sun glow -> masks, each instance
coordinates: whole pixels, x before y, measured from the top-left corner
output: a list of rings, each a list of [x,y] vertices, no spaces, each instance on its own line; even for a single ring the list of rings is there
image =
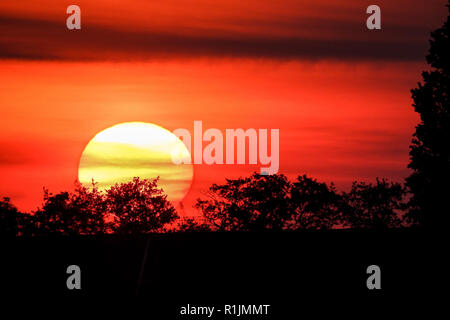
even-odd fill
[[[159,185],[168,196],[169,200],[176,202],[182,200],[190,188],[193,176],[193,165],[185,164],[175,165],[171,156],[181,159],[190,158],[189,152],[181,140],[169,131],[155,124],[140,122],[129,122],[116,125],[99,132],[88,144],[81,155],[78,173],[79,181],[84,184],[91,184],[93,178],[101,189],[105,189],[117,183],[127,182],[136,177],[151,179],[160,176]]]

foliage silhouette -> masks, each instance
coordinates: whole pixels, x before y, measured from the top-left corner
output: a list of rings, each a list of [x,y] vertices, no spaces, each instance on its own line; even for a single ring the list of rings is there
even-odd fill
[[[19,227],[18,220],[20,214],[15,206],[10,203],[10,198],[4,197],[3,200],[0,200],[0,236],[15,236],[18,232]]]
[[[342,209],[344,225],[353,228],[385,229],[391,227],[400,227],[402,222],[400,217],[406,208],[405,197],[406,193],[403,186],[398,183],[389,183],[384,179],[380,180],[378,178],[375,185],[358,182],[354,182],[350,192],[342,194],[344,207]]]
[[[410,162],[408,167],[414,171],[406,180],[406,184],[412,194],[409,205],[410,209],[407,216],[410,221],[415,222],[425,227],[440,226],[450,211],[448,197],[450,193],[450,188],[448,183],[450,176],[450,113],[449,100],[450,48],[449,37],[450,15],[443,27],[431,33],[430,47],[427,61],[431,66],[433,70],[422,73],[424,83],[419,83],[417,88],[412,90],[413,105],[415,110],[420,116],[421,122],[417,125],[410,148]],[[450,9],[450,3],[446,5]]]
[[[90,188],[77,184],[74,192],[62,192],[54,195],[44,190],[44,205],[31,215],[20,213],[6,198],[0,203],[1,235],[49,235],[53,234],[72,235],[92,235],[108,233],[123,234],[131,234],[172,231],[184,232],[227,231],[268,231],[345,228],[365,228],[380,229],[401,226],[401,216],[405,208],[405,189],[398,183],[390,183],[383,179],[377,181],[375,185],[355,181],[350,192],[337,192],[333,184],[329,185],[303,175],[291,183],[284,174],[264,175],[255,173],[248,177],[235,179],[227,179],[225,185],[212,184],[207,199],[198,199],[195,207],[203,214],[203,219],[183,218],[177,225],[173,224],[179,217],[163,191],[157,187],[158,179],[150,180],[135,178],[130,182],[117,184],[104,191],[100,191],[94,182]]]
[[[180,222],[179,222],[175,230],[173,231],[182,232],[208,232],[212,231],[211,226],[210,224],[204,222],[197,218],[185,218]]]
[[[153,180],[140,179],[136,177],[132,181],[127,183],[117,184],[106,191],[106,203],[108,213],[114,217],[114,221],[111,225],[112,230],[116,233],[121,234],[126,234],[164,231],[164,226],[172,222],[178,218],[175,209],[167,199],[167,195],[164,194],[162,189],[157,188],[158,178]]]
[[[44,204],[31,215],[19,213],[15,207],[11,205],[9,199],[5,198],[0,204],[1,234],[13,235],[38,236],[55,234],[68,235],[93,235],[109,233],[126,234],[164,231],[165,226],[178,219],[175,209],[167,199],[166,195],[157,186],[158,179],[151,180],[135,178],[132,181],[115,185],[104,191],[98,189],[96,182],[89,188],[77,183],[73,192],[61,192],[57,194],[51,194],[48,190],[44,190]]]
[[[292,205],[294,209],[294,225],[290,228],[295,229],[329,229],[341,223],[341,217],[342,197],[338,195],[333,184],[329,186],[316,180],[303,175],[298,177],[296,182],[294,182],[291,188],[291,195]]]
[[[401,226],[401,215],[405,208],[404,204],[405,190],[399,183],[390,183],[383,179],[378,181],[375,185],[358,182],[354,182],[351,191],[347,193],[338,193],[334,187],[310,178],[305,175],[298,177],[296,181],[292,183],[282,173],[268,176],[255,173],[248,178],[228,179],[224,185],[215,184],[210,188],[209,199],[198,199],[195,207],[200,210],[205,218],[212,226],[213,230],[226,231],[296,230],[305,229],[325,229],[349,227],[356,228],[369,228],[378,229]]]
[[[283,230],[288,221],[291,221],[293,212],[290,207],[291,203],[288,199],[291,185],[285,176],[280,174],[272,175],[260,175],[256,173],[247,178],[227,179],[227,183],[223,185],[214,184],[210,187],[209,200],[204,200],[198,199],[195,207],[201,211],[205,218],[213,227],[213,229],[221,231],[254,231],[267,229],[276,230]]]
[[[104,196],[93,183],[93,189],[85,187],[78,183],[73,193],[63,192],[53,195],[48,190],[44,190],[44,203],[41,209],[37,210],[31,219],[34,226],[34,230],[37,235],[54,234],[63,234],[67,235],[82,234],[100,234],[106,232],[105,214],[106,216],[106,204]]]

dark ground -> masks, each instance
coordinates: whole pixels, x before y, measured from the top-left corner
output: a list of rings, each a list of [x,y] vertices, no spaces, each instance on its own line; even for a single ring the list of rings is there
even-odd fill
[[[376,232],[344,230],[289,233],[197,233],[126,236],[24,238],[2,240],[1,268],[3,303],[13,300],[24,302],[39,299],[50,301],[76,301],[105,299],[110,302],[133,301],[145,309],[148,315],[159,313],[165,315],[156,319],[204,319],[208,317],[183,317],[178,314],[182,305],[221,306],[225,304],[271,304],[271,319],[300,319],[304,309],[312,308],[318,314],[330,308],[345,313],[357,304],[380,311],[388,307],[413,308],[435,293],[436,288],[443,286],[442,279],[446,277],[446,265],[443,258],[445,250],[439,239],[433,235],[410,229]],[[68,290],[66,286],[66,267],[73,264],[81,267],[82,290]],[[366,286],[366,268],[373,263],[381,267],[381,290],[368,290]],[[148,243],[148,252],[140,287],[138,283],[145,250]],[[263,316],[241,316],[239,319],[269,319]],[[217,315],[212,319],[238,319],[230,316]]]

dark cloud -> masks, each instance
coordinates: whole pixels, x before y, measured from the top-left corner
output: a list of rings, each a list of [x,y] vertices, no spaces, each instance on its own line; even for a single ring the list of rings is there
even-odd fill
[[[166,32],[148,31],[127,31],[84,23],[80,31],[70,31],[66,29],[64,21],[49,21],[0,15],[0,59],[48,60],[133,60],[171,58],[194,58],[198,57],[241,58],[295,59],[384,60],[423,60],[428,46],[427,40],[428,30],[417,26],[413,27],[391,25],[380,31],[370,31],[366,29],[363,21],[336,22],[331,20],[275,21],[264,21],[265,30],[249,32],[245,32],[245,26],[252,26],[251,21],[242,21],[237,26],[244,31],[234,32],[219,30],[191,30],[185,35],[174,29]],[[305,28],[316,28],[317,36],[309,35],[298,35],[292,32],[266,33],[268,27],[280,27],[284,30],[305,30]],[[258,22],[256,27],[262,24]]]

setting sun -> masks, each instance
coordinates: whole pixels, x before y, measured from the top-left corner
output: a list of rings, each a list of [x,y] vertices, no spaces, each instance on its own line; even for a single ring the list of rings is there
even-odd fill
[[[118,183],[127,182],[136,177],[143,179],[153,179],[159,176],[160,180],[158,184],[168,196],[169,200],[176,202],[181,201],[190,188],[193,176],[193,166],[188,164],[176,165],[172,160],[172,154],[177,159],[190,158],[190,154],[182,141],[169,131],[155,124],[140,122],[129,122],[115,125],[100,132],[88,143],[81,156],[78,174],[80,183],[89,184],[94,180],[102,190]]]

